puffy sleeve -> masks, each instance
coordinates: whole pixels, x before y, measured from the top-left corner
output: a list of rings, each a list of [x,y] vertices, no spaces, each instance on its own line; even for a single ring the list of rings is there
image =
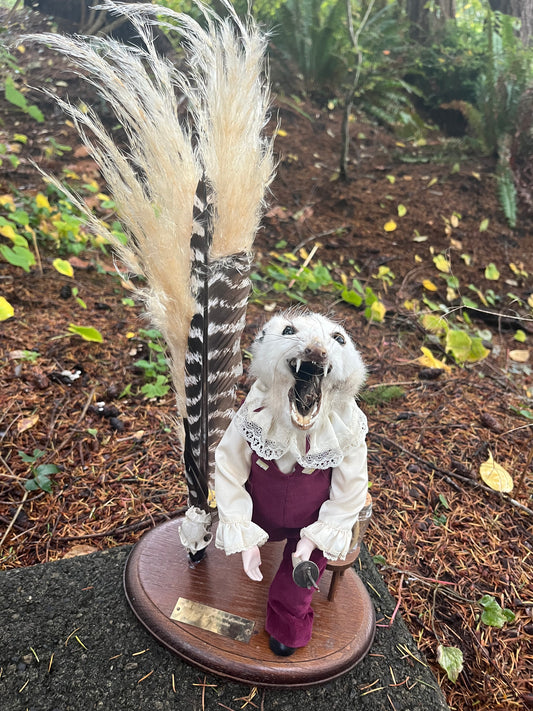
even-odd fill
[[[237,429],[234,419],[227,429],[218,446],[215,455],[215,490],[219,519],[215,543],[216,547],[224,550],[228,555],[263,545],[268,539],[267,533],[252,521],[253,504],[250,496],[245,487],[250,472],[251,462],[251,450],[247,442]]]
[[[331,560],[344,559],[349,551],[352,538],[352,530],[365,503],[368,489],[367,458],[367,448],[364,441],[344,457],[340,465],[333,468],[330,492],[330,498],[324,502],[320,509],[317,521],[301,530],[301,535],[310,539],[317,547],[323,551],[325,557]]]

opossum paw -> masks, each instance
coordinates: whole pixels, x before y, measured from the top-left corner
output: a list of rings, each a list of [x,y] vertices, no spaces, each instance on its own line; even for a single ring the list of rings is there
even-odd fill
[[[269,643],[270,648],[273,653],[277,655],[286,657],[292,655],[297,649],[285,645],[277,640],[272,636],[270,636]]]

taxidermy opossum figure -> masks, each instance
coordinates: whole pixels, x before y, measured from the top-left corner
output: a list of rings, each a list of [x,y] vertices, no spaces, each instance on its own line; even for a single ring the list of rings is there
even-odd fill
[[[291,425],[301,430],[309,430],[318,420],[322,411],[326,414],[340,403],[356,396],[365,378],[366,372],[362,360],[351,339],[342,326],[319,314],[294,311],[289,311],[272,318],[257,337],[252,347],[254,357],[250,372],[263,384],[268,394],[269,405],[275,412],[289,412]]]

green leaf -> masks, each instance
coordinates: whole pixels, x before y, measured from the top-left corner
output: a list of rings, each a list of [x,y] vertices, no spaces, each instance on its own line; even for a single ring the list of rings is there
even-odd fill
[[[31,105],[27,106],[27,113],[39,123],[43,123],[44,121],[44,115],[36,105]]]
[[[2,296],[0,296],[0,321],[4,321],[14,316],[14,309],[12,305]]]
[[[53,260],[53,267],[61,274],[68,277],[73,277],[74,271],[72,265],[66,260],[61,259],[57,258]]]
[[[463,653],[458,647],[444,647],[440,644],[437,651],[437,660],[440,666],[445,670],[450,681],[455,684],[459,675],[463,669]]]
[[[443,494],[439,494],[439,500],[441,504],[445,509],[450,510],[450,506],[446,498]]]
[[[403,217],[407,213],[407,209],[403,204],[399,204],[397,209],[398,215],[399,217]]]
[[[386,565],[387,563],[386,559],[381,555],[375,555],[374,557],[373,555],[373,560],[374,564],[379,565]]]
[[[485,625],[501,628],[507,623],[515,620],[515,614],[510,609],[506,608],[502,609],[496,599],[490,595],[484,595],[478,602],[484,609],[480,619]]]
[[[490,220],[487,218],[486,218],[480,223],[479,230],[481,232],[483,232],[487,230],[489,225]]]
[[[446,352],[451,352],[452,354],[458,361],[463,362],[467,360],[471,350],[472,345],[472,341],[468,334],[463,331],[455,329],[457,330],[451,330],[447,333],[445,342]]]
[[[168,384],[168,378],[163,375],[158,375],[155,381],[150,383],[146,383],[141,389],[141,392],[148,398],[156,398],[161,397],[167,394],[171,387]]]
[[[8,75],[5,80],[5,88],[4,92],[6,100],[13,105],[25,111],[27,110],[27,101],[25,97],[16,87],[12,77]]]
[[[347,303],[357,307],[361,306],[363,300],[362,296],[353,290],[344,289],[341,294],[341,298]]]
[[[73,334],[79,335],[85,340],[91,342],[96,342],[100,343],[103,342],[103,337],[98,330],[92,327],[83,326],[79,326],[71,323],[69,326],[68,331]]]
[[[24,271],[29,272],[31,266],[35,265],[35,258],[32,252],[26,247],[20,245],[16,245],[12,248],[4,244],[0,245],[0,252],[6,261],[15,266],[21,267]]]
[[[519,329],[515,332],[514,339],[517,341],[523,343],[526,341],[527,337],[526,333],[523,330]]]
[[[499,279],[500,277],[500,273],[495,264],[491,263],[486,267],[485,272],[485,278],[489,280],[493,280],[495,281]]]

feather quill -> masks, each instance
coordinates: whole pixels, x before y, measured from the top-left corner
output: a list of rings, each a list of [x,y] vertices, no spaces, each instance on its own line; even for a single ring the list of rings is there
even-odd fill
[[[134,274],[144,277],[146,287],[138,289],[150,318],[167,343],[178,412],[184,422],[181,432],[190,505],[203,522],[181,537],[191,553],[200,550],[209,539],[208,496],[212,486],[214,450],[233,413],[233,394],[236,380],[241,371],[240,343],[250,285],[251,246],[260,221],[265,192],[273,176],[272,145],[263,135],[269,104],[269,93],[264,74],[265,38],[251,21],[243,24],[226,0],[227,19],[222,19],[200,4],[207,25],[205,30],[189,16],[158,6],[114,3],[107,0],[101,7],[127,16],[135,25],[145,49],[126,46],[110,38],[69,38],[51,34],[31,36],[68,56],[111,108],[126,132],[128,150],[118,147],[95,112],[58,100],[72,119],[104,176],[128,238],[124,245],[98,222],[94,226],[110,240],[123,264]],[[154,49],[151,26],[157,22],[180,32],[186,51],[187,73],[180,73]],[[190,122],[179,121],[176,90],[186,98]]]

